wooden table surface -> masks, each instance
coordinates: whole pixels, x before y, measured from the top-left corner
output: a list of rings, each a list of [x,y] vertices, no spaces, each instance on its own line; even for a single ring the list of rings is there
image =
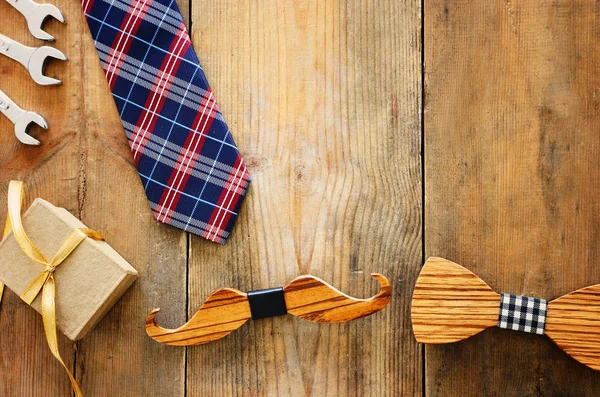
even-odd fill
[[[55,45],[69,56],[69,63],[51,62],[47,73],[65,81],[59,88],[37,87],[18,64],[0,58],[0,88],[19,103],[46,116],[51,130],[32,132],[43,141],[42,147],[24,147],[13,136],[12,124],[0,118],[0,208],[5,208],[8,180],[21,179],[27,183],[27,204],[39,196],[66,208],[98,231],[141,273],[139,279],[94,331],[76,344],[61,336],[61,351],[88,396],[597,396],[600,389],[600,374],[572,360],[546,338],[492,328],[462,343],[425,348],[415,343],[410,327],[409,308],[412,289],[425,255],[445,256],[472,269],[498,291],[552,298],[600,281],[600,176],[597,165],[600,154],[600,10],[593,0],[362,0],[350,1],[264,0],[179,0],[198,54],[225,117],[254,179],[231,238],[223,247],[154,222],[78,1],[57,0],[69,23],[50,22],[47,29],[59,37]],[[368,273],[382,272],[392,280],[393,300],[384,312],[345,324],[314,324],[289,316],[251,322],[223,340],[207,345],[182,348],[159,345],[144,335],[144,320],[151,308],[162,307],[158,321],[171,328],[184,323],[215,287],[227,286],[248,290],[280,286],[300,274],[311,272],[352,295],[366,297],[378,290]],[[0,396],[71,396],[69,381],[45,343],[41,317],[8,291],[0,311]],[[28,33],[21,17],[5,2],[0,2],[0,32],[30,45],[40,45]]]

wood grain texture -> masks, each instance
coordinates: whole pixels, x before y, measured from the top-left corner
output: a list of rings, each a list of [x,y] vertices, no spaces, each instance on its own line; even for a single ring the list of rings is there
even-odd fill
[[[140,272],[140,278],[92,332],[76,344],[60,335],[61,352],[66,362],[74,368],[76,377],[86,396],[184,396],[185,351],[170,350],[149,340],[144,331],[144,318],[156,299],[169,306],[166,321],[185,321],[187,244],[187,234],[157,224],[153,218],[130,154],[126,138],[97,56],[79,2],[61,1],[56,3],[66,16],[66,26],[50,20],[45,27],[58,38],[54,45],[69,56],[69,63],[49,63],[48,74],[63,80],[63,86],[50,88],[35,86],[22,67],[4,58],[0,59],[0,88],[24,107],[45,115],[50,127],[46,133],[35,129],[32,133],[43,142],[39,148],[21,146],[14,137],[11,124],[4,119],[0,120],[0,132],[4,143],[0,149],[0,220],[4,222],[8,179],[23,179],[27,185],[27,205],[36,197],[41,197],[68,210],[105,236],[108,242]],[[70,396],[72,392],[66,375],[49,351],[44,335],[41,317],[8,291],[0,310],[1,343],[0,348],[0,396]],[[42,44],[30,37],[23,19],[8,4],[1,2],[0,9],[3,23],[0,32],[33,46]]]
[[[411,318],[416,339],[421,343],[440,344],[456,342],[470,337],[486,329],[497,325],[500,311],[500,296],[476,275],[458,264],[441,258],[428,258],[417,281],[411,305]],[[600,370],[600,284],[580,289],[548,303],[545,325],[545,334],[570,356],[593,369]]]
[[[222,338],[244,325],[253,315],[247,294],[232,288],[220,288],[211,294],[187,323],[176,329],[165,329],[156,323],[155,318],[160,309],[154,309],[146,319],[146,332],[151,338],[160,343],[178,346],[187,346],[212,342]],[[381,289],[377,295],[368,299],[357,299],[344,294],[322,280],[313,276],[307,275],[296,278],[283,288],[285,303],[288,313],[312,322],[345,322],[371,315],[385,307],[389,302],[391,295],[391,290],[388,279],[380,274],[372,274],[380,283]]]
[[[597,159],[600,154],[600,113],[598,103],[600,41],[598,4],[593,1],[426,0],[424,4],[425,92],[425,119],[426,255],[446,257],[469,268],[498,291],[552,299],[581,287],[599,283],[600,187]],[[508,337],[501,329],[492,329],[452,345],[426,346],[427,396],[596,396],[600,387],[600,374],[573,361],[548,339],[517,333]]]
[[[369,297],[377,290],[366,274],[376,271],[388,276],[395,294],[386,309],[366,318],[341,324],[315,324],[288,315],[249,323],[223,340],[188,348],[187,392],[189,397],[244,395],[261,396],[345,396],[422,395],[422,352],[411,335],[408,302],[421,262],[420,94],[420,1],[346,1],[271,0],[262,2],[197,0],[192,3],[193,39],[201,63],[235,139],[244,156],[253,179],[236,227],[223,248],[194,237],[190,240],[189,311],[190,317],[209,293],[220,286],[233,286],[245,292],[284,284],[299,274],[313,274],[352,296]]]
[[[160,309],[154,309],[146,319],[146,332],[151,338],[160,343],[177,346],[187,346],[212,342],[224,337],[242,326],[252,317],[248,300],[247,294],[231,288],[220,288],[211,294],[187,323],[175,329],[166,329],[156,324],[155,318]]]
[[[368,316],[384,308],[389,303],[391,296],[391,289],[388,278],[380,274],[375,273],[371,275],[380,283],[380,291],[373,297],[366,299],[360,299],[354,298],[342,292],[320,279],[309,275],[298,277],[284,287],[285,300],[288,313],[306,320],[314,322],[345,322]]]
[[[80,98],[72,94],[72,90],[82,85],[82,79],[75,73],[71,79],[66,78],[74,70],[72,63],[50,62],[46,69],[46,75],[66,80],[61,87],[40,87],[33,82],[25,68],[2,55],[0,59],[0,88],[22,108],[34,110],[44,115],[51,123],[51,129],[46,131],[34,126],[29,132],[43,142],[42,147],[25,147],[15,138],[13,125],[4,116],[0,115],[0,201],[0,223],[4,226],[7,209],[7,191],[9,180],[20,179],[26,181],[27,189],[23,205],[28,208],[35,197],[43,197],[57,205],[78,214],[78,196],[77,127],[82,121],[82,116],[71,111],[78,107]],[[0,307],[0,395],[8,397],[37,396],[71,396],[71,385],[64,370],[51,354],[45,338],[41,316],[12,292],[7,289]],[[30,35],[22,16],[7,3],[1,2],[0,7],[1,22],[0,32],[26,45],[35,46],[40,44]],[[68,27],[51,20],[47,25],[47,30],[62,38],[56,47],[67,53],[80,42],[80,36],[67,34]],[[59,334],[59,349],[66,364],[73,370],[76,344]],[[67,14],[79,7],[76,2],[64,9]]]
[[[576,360],[600,372],[600,284],[580,289],[548,303],[548,309],[545,332],[559,347]]]
[[[166,322],[185,322],[186,316],[187,234],[180,230],[157,223],[152,215],[118,114],[83,15],[80,9],[68,15],[69,27],[82,42],[76,51],[72,51],[71,62],[76,64],[85,84],[80,85],[81,105],[78,110],[85,118],[79,128],[82,133],[78,142],[79,184],[79,201],[81,216],[85,223],[101,231],[111,245],[139,271],[139,278],[95,330],[78,343],[77,363],[77,377],[86,396],[156,396],[173,397],[184,396],[185,351],[156,344],[145,335],[144,324],[147,313],[160,302],[169,308],[163,316]],[[181,1],[179,5],[186,6],[186,1]]]
[[[486,329],[497,325],[500,308],[500,296],[482,280],[466,268],[445,259],[432,257],[426,261],[417,280],[411,303],[411,314],[412,328],[418,343],[439,344],[456,342],[470,337]]]

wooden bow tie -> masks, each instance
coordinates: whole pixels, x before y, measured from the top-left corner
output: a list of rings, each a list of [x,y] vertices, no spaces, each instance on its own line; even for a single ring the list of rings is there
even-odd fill
[[[423,267],[416,284],[413,296],[411,312],[413,331],[418,342],[432,344],[452,343],[468,338],[492,326],[546,335],[571,357],[595,370],[600,371],[600,284],[580,289],[549,302],[542,299],[506,294],[497,294],[482,280],[472,272],[457,264],[441,258],[429,258]]]
[[[308,275],[296,278],[283,288],[277,288],[244,293],[232,288],[222,288],[213,292],[189,321],[177,329],[165,329],[156,324],[155,317],[160,309],[153,310],[146,319],[146,333],[156,341],[164,344],[184,346],[207,343],[224,337],[240,327],[251,318],[256,319],[271,317],[288,313],[312,322],[344,322],[370,315],[384,308],[390,300],[391,290],[388,279],[380,274],[371,274],[380,283],[380,292],[370,299],[359,299],[348,296],[318,278]]]

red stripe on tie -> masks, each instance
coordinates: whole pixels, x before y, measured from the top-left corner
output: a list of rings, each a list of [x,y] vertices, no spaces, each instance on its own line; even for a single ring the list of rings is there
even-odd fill
[[[133,157],[138,169],[156,219],[221,243],[225,241],[235,221],[238,209],[250,181],[247,171],[224,122],[193,48],[176,3],[167,3],[156,0],[119,0],[120,4],[108,7],[112,0],[101,0],[102,4],[94,4],[99,0],[80,0],[94,38],[95,45],[126,130]],[[158,156],[152,142],[159,136],[165,143]],[[178,81],[187,87],[183,93]],[[209,164],[212,171],[206,174]],[[169,150],[163,158],[163,150]]]
[[[169,188],[165,189],[155,212],[156,219],[161,222],[166,223],[170,221],[172,212],[176,208],[181,196],[180,192],[184,190],[203,147],[207,134],[218,111],[218,106],[210,89],[210,87],[206,92],[203,100],[200,105],[191,129],[188,134],[183,148],[173,169],[168,181]]]
[[[149,96],[146,101],[144,108],[139,117],[134,130],[130,137],[129,142],[136,166],[138,164],[147,142],[155,126],[172,84],[178,69],[182,61],[182,56],[192,44],[185,30],[183,23],[179,28],[178,33],[172,43],[155,79]]]
[[[241,156],[238,156],[229,176],[228,180],[217,202],[218,207],[213,210],[210,220],[202,236],[213,241],[220,242],[223,240],[223,235],[230,218],[240,199],[249,180],[249,174],[245,165],[242,160]]]
[[[95,2],[95,0],[83,0],[81,1],[83,12],[84,10],[84,14],[89,14],[89,13],[93,6]]]
[[[113,91],[119,74],[128,52],[134,39],[134,36],[139,28],[146,14],[150,2],[147,0],[135,0],[127,11],[127,15],[121,24],[120,29],[113,42],[106,62],[103,66],[111,91]]]

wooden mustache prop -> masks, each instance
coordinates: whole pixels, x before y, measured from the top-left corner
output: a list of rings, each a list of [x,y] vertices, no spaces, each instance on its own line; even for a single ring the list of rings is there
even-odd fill
[[[423,267],[416,284],[412,300],[411,316],[414,335],[419,343],[438,344],[456,342],[470,337],[490,327],[497,326],[501,328],[546,335],[571,357],[594,370],[600,371],[600,284],[580,289],[549,302],[543,299],[507,294],[497,294],[482,280],[472,272],[457,264],[441,258],[429,258]]]
[[[344,322],[370,315],[384,308],[391,298],[391,289],[388,279],[381,274],[373,273],[372,276],[380,283],[380,292],[370,299],[359,299],[348,296],[318,278],[308,275],[298,277],[282,288],[253,291],[246,293],[230,288],[222,288],[213,292],[188,322],[177,329],[165,329],[156,324],[155,317],[160,309],[153,310],[146,319],[146,333],[157,342],[171,345],[186,346],[211,342],[224,337],[240,327],[250,319],[257,319],[283,315],[288,313],[312,322]]]

